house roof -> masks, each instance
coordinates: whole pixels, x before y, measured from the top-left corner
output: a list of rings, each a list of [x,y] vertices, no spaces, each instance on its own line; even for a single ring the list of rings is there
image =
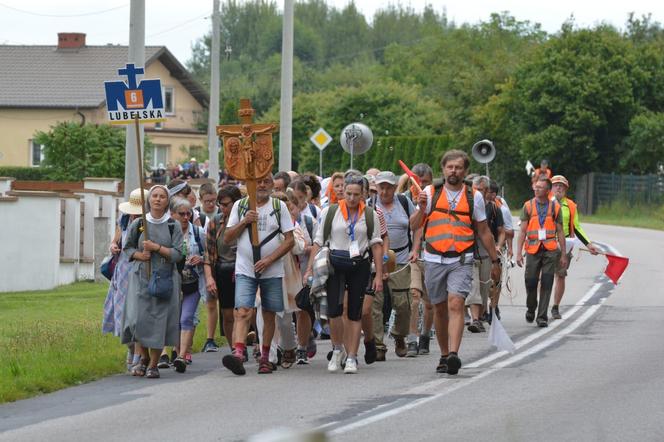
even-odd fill
[[[129,47],[112,45],[102,46],[86,46],[76,49],[58,49],[54,46],[0,45],[0,108],[97,108],[105,103],[103,82],[119,79],[117,71],[127,63]],[[209,100],[208,94],[193,78],[186,69],[165,46],[146,46],[146,67],[158,60],[170,71],[172,76],[182,84],[203,107],[207,107]]]

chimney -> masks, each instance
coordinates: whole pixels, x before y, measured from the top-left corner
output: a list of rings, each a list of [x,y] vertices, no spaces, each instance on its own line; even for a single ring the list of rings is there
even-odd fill
[[[63,32],[58,34],[58,49],[77,49],[85,46],[86,34],[84,33],[79,33]]]

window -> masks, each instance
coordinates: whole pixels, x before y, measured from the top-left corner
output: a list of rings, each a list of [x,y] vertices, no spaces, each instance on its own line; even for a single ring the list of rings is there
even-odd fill
[[[163,130],[163,123],[161,122],[156,122],[154,126],[154,129],[157,130]]]
[[[36,143],[34,140],[31,140],[31,166],[35,167],[39,167],[44,159],[44,145]]]
[[[161,163],[163,168],[167,163],[169,145],[155,145],[153,146],[151,162],[152,169],[157,169]]]
[[[174,87],[164,87],[164,110],[166,115],[171,115],[175,114],[174,95]]]

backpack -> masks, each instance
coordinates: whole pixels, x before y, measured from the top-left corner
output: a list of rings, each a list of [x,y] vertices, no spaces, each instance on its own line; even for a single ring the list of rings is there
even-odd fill
[[[264,240],[259,243],[259,248],[261,248],[279,234],[282,233],[281,218],[281,201],[278,199],[270,197],[271,203],[272,201],[273,210],[269,215],[275,215],[278,224],[278,228],[274,231],[269,234]],[[245,197],[240,200],[238,207],[238,219],[240,219],[248,212],[249,208],[249,198]],[[249,229],[250,240],[253,235],[252,233],[252,229]]]
[[[338,209],[338,204],[331,204],[328,209],[324,222],[323,231],[323,244],[325,245],[328,241],[330,234],[331,234],[332,222],[336,213]],[[369,240],[373,237],[374,225],[373,208],[367,205],[365,209],[365,220],[367,227],[367,236]]]
[[[310,238],[313,243],[314,238],[313,233],[313,220],[310,216],[306,215],[303,215],[304,223]]]

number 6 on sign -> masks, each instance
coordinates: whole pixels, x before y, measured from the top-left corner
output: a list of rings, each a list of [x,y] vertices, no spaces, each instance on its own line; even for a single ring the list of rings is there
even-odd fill
[[[134,109],[138,108],[140,109],[144,107],[142,90],[138,89],[136,90],[127,90],[124,92],[125,96],[126,106],[127,109]]]

